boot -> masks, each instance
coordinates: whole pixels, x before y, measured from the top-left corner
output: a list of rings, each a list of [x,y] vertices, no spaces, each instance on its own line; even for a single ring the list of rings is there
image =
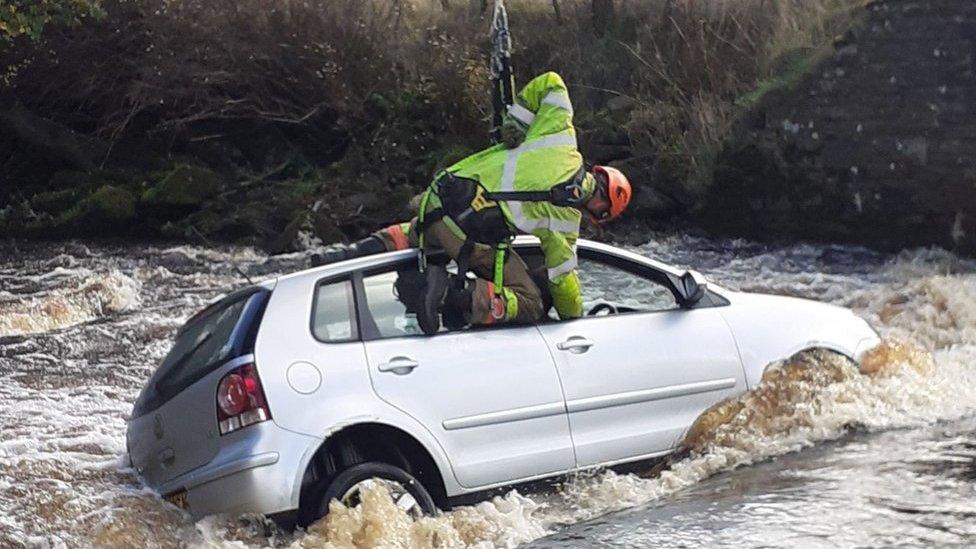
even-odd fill
[[[465,284],[461,283],[453,276],[445,298],[442,310],[442,321],[446,328],[451,331],[460,329],[469,324],[471,315],[472,305],[473,284]]]
[[[315,267],[355,258],[381,253],[387,251],[386,246],[380,238],[374,235],[361,240],[350,245],[336,244],[320,253],[314,253],[310,258],[311,266]]]
[[[429,264],[426,271],[426,283],[421,310],[418,312],[417,319],[421,329],[425,334],[430,335],[437,333],[441,325],[439,312],[446,295],[450,280],[445,265]]]

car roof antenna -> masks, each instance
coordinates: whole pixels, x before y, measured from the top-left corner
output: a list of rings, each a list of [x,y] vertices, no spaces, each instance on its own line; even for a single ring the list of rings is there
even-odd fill
[[[253,281],[239,265],[234,259],[232,254],[227,257],[237,273],[245,279],[250,285],[254,285]],[[194,226],[190,225],[191,231],[195,233],[208,247],[215,248],[216,246]]]

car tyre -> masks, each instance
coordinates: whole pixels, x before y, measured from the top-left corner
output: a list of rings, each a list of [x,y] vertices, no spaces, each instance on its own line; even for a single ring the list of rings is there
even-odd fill
[[[325,516],[328,512],[330,502],[334,499],[347,504],[357,504],[355,491],[365,483],[374,479],[387,482],[395,501],[409,514],[417,517],[436,514],[437,508],[432,497],[419,480],[401,468],[381,462],[366,462],[349,467],[323,483],[319,497],[315,498],[309,510],[313,515],[303,522],[310,524]]]

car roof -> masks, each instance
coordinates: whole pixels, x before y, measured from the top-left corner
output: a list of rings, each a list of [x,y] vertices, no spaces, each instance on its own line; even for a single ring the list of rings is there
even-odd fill
[[[312,268],[285,275],[271,280],[284,281],[307,277],[318,279],[325,277],[336,276],[362,269],[366,269],[376,266],[381,266],[393,261],[410,259],[417,256],[417,248],[403,250],[371,255]],[[618,247],[586,239],[578,239],[577,244],[577,250],[596,252],[642,264],[675,276],[680,276],[684,271],[674,267]],[[540,246],[538,238],[528,235],[518,235],[513,242],[514,248]]]

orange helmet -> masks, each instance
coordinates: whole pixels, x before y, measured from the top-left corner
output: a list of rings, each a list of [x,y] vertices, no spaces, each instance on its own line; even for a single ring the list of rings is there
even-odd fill
[[[607,182],[607,186],[604,190],[606,196],[610,204],[608,212],[598,222],[602,223],[619,217],[627,207],[631,199],[632,191],[631,184],[624,174],[619,170],[612,167],[595,165],[592,169],[593,174],[603,174]]]

